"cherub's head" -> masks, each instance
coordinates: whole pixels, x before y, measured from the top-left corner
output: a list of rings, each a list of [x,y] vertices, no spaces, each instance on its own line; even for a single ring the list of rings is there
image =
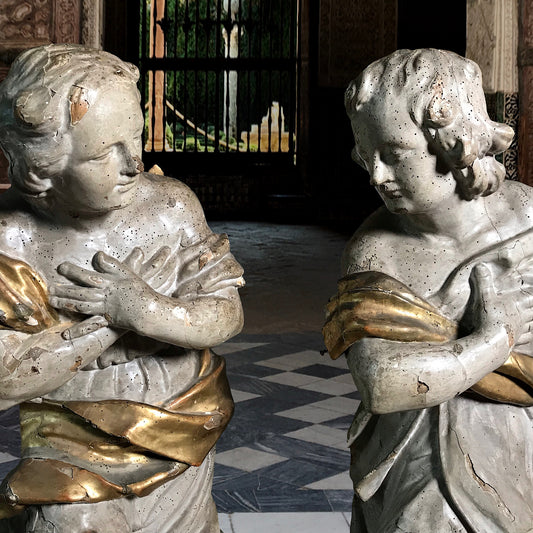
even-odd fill
[[[136,84],[139,75],[135,66],[124,62],[111,54],[74,45],[50,45],[26,51],[15,60],[7,77],[0,86],[0,145],[9,159],[9,175],[13,186],[32,203],[45,210],[60,205],[74,212],[91,214],[104,212],[127,205],[131,200],[137,175],[142,169],[140,158],[143,121]]]
[[[514,135],[511,127],[489,120],[482,86],[480,69],[475,63],[450,52],[431,49],[400,50],[370,65],[346,90],[345,103],[355,137],[354,160],[368,169],[372,177],[374,170],[374,148],[386,154],[378,160],[385,163],[386,168],[418,174],[417,179],[431,180],[438,176],[452,175],[461,198],[469,200],[495,192],[505,177],[505,169],[493,156],[507,149]],[[383,185],[380,192],[378,180],[373,180],[385,202],[394,200],[395,187]],[[372,143],[372,132],[376,130],[387,133]],[[416,159],[415,155],[424,151],[428,150]]]

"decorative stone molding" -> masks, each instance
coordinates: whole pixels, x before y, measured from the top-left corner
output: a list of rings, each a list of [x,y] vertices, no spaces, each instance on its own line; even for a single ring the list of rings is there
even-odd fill
[[[396,49],[397,0],[375,0],[371,2],[364,2],[349,0],[320,0],[319,36],[319,58],[318,65],[319,85],[325,87],[346,87],[351,79],[360,72],[373,60],[385,56]]]
[[[4,53],[9,50],[15,49],[19,51],[27,47],[30,42],[32,47],[50,42],[53,36],[52,19],[53,0],[3,0],[0,3],[0,50]]]
[[[503,162],[507,171],[507,179],[519,180],[518,169],[518,139],[519,117],[519,93],[500,93],[502,101],[501,106],[503,110],[503,120],[501,121],[512,127],[516,133],[515,137],[511,145],[507,151],[503,153]]]
[[[533,6],[531,0],[520,0],[520,9],[519,58],[520,80],[520,105],[519,168],[520,181],[533,186]]]
[[[98,49],[103,49],[103,27],[104,17],[103,0],[82,0],[81,19],[81,43],[90,47]]]
[[[467,41],[466,56],[479,64],[483,74],[483,84],[485,92],[490,93],[500,92],[507,93],[514,93],[518,91],[518,62],[517,58],[518,44],[518,0],[467,0]]]
[[[80,18],[81,0],[55,0],[54,27],[54,42],[59,43],[80,43]]]

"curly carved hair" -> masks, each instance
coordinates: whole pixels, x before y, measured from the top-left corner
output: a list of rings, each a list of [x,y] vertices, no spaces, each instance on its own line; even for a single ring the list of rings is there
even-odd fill
[[[454,53],[435,49],[399,50],[367,67],[357,79],[351,82],[345,94],[345,106],[351,121],[357,121],[359,114],[370,104],[382,105],[386,102],[406,103],[411,120],[419,127],[445,164],[452,172],[464,197],[470,199],[491,194],[497,190],[505,178],[505,167],[493,157],[508,148],[515,134],[510,126],[492,121],[487,113],[481,78],[481,72],[477,64]],[[353,159],[357,160],[356,151]]]
[[[59,44],[39,47],[28,50],[19,55],[13,63],[7,77],[0,85],[0,146],[10,162],[9,174],[12,184],[27,198],[44,200],[52,187],[52,178],[63,170],[71,148],[69,132],[83,117],[97,97],[101,88],[118,87],[122,84],[135,85],[139,77],[138,69],[134,65],[124,62],[111,54],[77,45]],[[52,136],[55,141],[52,145],[49,141]]]

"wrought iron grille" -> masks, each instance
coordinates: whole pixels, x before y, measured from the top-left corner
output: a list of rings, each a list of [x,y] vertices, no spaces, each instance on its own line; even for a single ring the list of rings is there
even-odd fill
[[[160,161],[163,154],[181,154],[178,165],[188,158],[196,161],[209,161],[216,165],[229,160],[233,166],[237,160],[265,164],[274,163],[294,167],[296,154],[298,47],[298,0],[140,0],[140,44],[141,93],[146,112],[145,157],[150,154]]]

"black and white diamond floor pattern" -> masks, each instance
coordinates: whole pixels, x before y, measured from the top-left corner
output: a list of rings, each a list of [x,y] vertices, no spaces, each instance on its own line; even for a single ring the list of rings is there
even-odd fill
[[[344,358],[334,361],[320,354],[323,344],[318,333],[285,333],[278,335],[242,335],[214,350],[226,358],[228,375],[236,405],[234,417],[218,443],[213,494],[219,513],[259,512],[350,512],[353,490],[348,473],[350,457],[346,444],[346,433],[360,398],[355,389]],[[0,412],[0,480],[16,465],[20,447],[20,436],[18,428],[18,408]]]
[[[226,357],[229,379],[236,405],[234,417],[218,443],[213,493],[219,512],[315,512],[350,511],[353,490],[348,471],[350,456],[346,443],[347,430],[360,399],[347,368],[345,358],[333,361],[326,355],[319,354],[324,344],[318,333],[295,333],[275,335],[242,335],[215,350]]]

